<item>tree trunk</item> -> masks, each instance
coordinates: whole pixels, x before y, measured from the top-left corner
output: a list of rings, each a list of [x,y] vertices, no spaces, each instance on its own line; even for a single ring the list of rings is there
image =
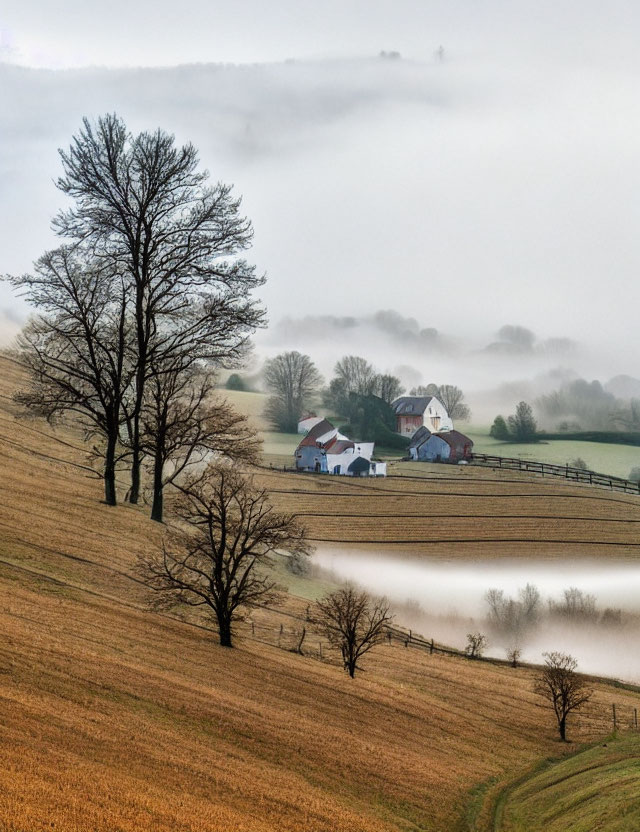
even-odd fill
[[[156,452],[154,463],[153,499],[151,515],[151,519],[158,522],[163,522],[163,464],[162,455],[158,452]]]
[[[117,437],[114,435],[107,438],[107,445],[105,454],[104,473],[105,503],[111,506],[116,506],[117,500],[115,478],[115,457]]]
[[[140,450],[139,446],[140,442],[139,431],[139,418],[136,414],[134,417],[134,425],[132,445],[133,445],[131,469],[131,487],[129,495],[129,502],[133,504],[137,504],[139,500],[141,477],[140,479],[141,460]]]
[[[220,645],[226,647],[232,648],[231,620],[224,616],[218,616],[219,634]]]
[[[566,717],[562,717],[559,721],[559,730],[561,738],[562,741],[566,741]]]

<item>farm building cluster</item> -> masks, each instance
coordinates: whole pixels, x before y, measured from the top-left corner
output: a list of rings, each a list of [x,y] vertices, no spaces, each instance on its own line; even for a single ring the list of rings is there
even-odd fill
[[[304,430],[304,421],[313,423],[295,451],[296,468],[300,470],[351,476],[386,476],[386,463],[373,461],[374,442],[355,442],[339,432],[328,420],[315,418],[301,421],[299,428]]]
[[[396,415],[396,433],[412,438],[408,448],[409,459],[434,462],[463,463],[471,459],[473,444],[472,440],[454,429],[452,420],[443,404],[435,397],[420,397],[402,396],[394,401],[391,405]],[[386,464],[373,460],[374,443],[351,440],[324,418],[315,416],[308,416],[299,422],[298,432],[305,435],[295,451],[295,465],[298,470],[349,476],[386,476]]]

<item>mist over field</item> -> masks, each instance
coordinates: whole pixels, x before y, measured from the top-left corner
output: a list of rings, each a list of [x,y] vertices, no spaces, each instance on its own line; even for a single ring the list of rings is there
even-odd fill
[[[161,127],[195,144],[213,178],[233,183],[256,230],[250,257],[269,278],[261,293],[269,313],[270,329],[256,337],[259,355],[284,347],[312,349],[311,333],[333,346],[317,359],[324,369],[351,346],[386,368],[413,367],[426,381],[434,377],[477,389],[534,377],[560,367],[597,379],[635,371],[636,311],[640,302],[637,200],[640,172],[634,138],[640,118],[636,89],[637,54],[627,46],[631,24],[622,8],[599,23],[597,49],[587,34],[597,8],[581,5],[579,15],[556,5],[549,21],[536,13],[525,25],[496,1],[484,9],[451,16],[450,4],[435,4],[432,23],[417,37],[410,14],[395,34],[383,37],[367,11],[357,28],[357,49],[332,51],[326,21],[318,21],[322,47],[293,39],[280,60],[256,50],[258,64],[208,63],[161,67],[80,68],[81,56],[75,55],[71,70],[33,69],[53,65],[21,42],[19,21],[7,28],[5,62],[0,64],[0,181],[4,197],[0,204],[4,272],[23,272],[54,240],[48,225],[65,201],[52,184],[60,169],[56,148],[68,146],[83,117],[118,111],[133,131]],[[357,337],[335,320],[371,321],[378,310],[397,310],[400,320],[415,319],[421,329],[438,330],[426,349],[390,334],[378,339],[379,328],[363,326]],[[525,360],[499,351],[484,353],[505,323],[533,330],[539,349]],[[24,305],[0,285],[0,306],[24,312]],[[400,50],[402,58],[378,57],[380,50]],[[423,19],[417,3],[406,7]],[[194,44],[193,59],[206,60]],[[433,55],[443,43],[443,61]]]
[[[407,559],[370,553],[330,549],[319,547],[312,560],[322,575],[327,573],[340,580],[353,582],[389,599],[396,614],[396,622],[440,643],[460,649],[465,649],[467,632],[479,631],[489,634],[489,646],[485,654],[505,659],[507,648],[514,646],[514,639],[508,635],[493,632],[487,620],[489,609],[484,595],[491,589],[503,590],[506,596],[517,597],[517,592],[528,583],[536,586],[542,597],[541,611],[546,612],[548,600],[560,602],[564,590],[574,587],[586,595],[594,595],[600,615],[605,609],[622,610],[621,622],[614,625],[594,622],[558,621],[543,614],[538,625],[517,639],[523,661],[541,663],[543,652],[556,650],[576,656],[581,671],[640,683],[640,655],[636,648],[640,634],[640,567],[634,564],[588,560],[529,561],[451,562],[426,558]]]

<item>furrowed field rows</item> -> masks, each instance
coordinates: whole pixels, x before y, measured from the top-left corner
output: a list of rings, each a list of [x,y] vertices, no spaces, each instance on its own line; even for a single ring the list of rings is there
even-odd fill
[[[12,419],[10,399],[2,398],[0,425],[0,633],[0,828],[13,831],[52,828],[81,832],[93,829],[170,832],[299,832],[396,832],[410,829],[459,830],[471,792],[491,779],[497,782],[557,749],[553,722],[533,692],[533,671],[410,650],[398,643],[383,646],[366,657],[365,669],[354,685],[335,661],[318,659],[320,635],[308,625],[309,655],[291,654],[291,637],[278,648],[280,622],[289,630],[300,630],[309,601],[289,595],[279,613],[263,610],[253,616],[273,633],[267,640],[245,622],[236,650],[219,648],[211,635],[212,622],[191,611],[181,621],[148,611],[149,594],[136,577],[136,557],[159,542],[166,527],[150,522],[146,507],[104,506],[99,479],[81,466],[89,464],[80,435],[64,427],[53,434],[45,423]],[[508,484],[487,482],[486,490],[499,496],[475,493],[465,497],[432,493],[473,488],[460,481],[344,481],[266,472],[276,505],[287,510],[332,515],[301,518],[329,538],[327,522],[339,536],[354,523],[369,523],[367,538],[392,522],[420,525],[465,512],[522,514],[528,530],[537,522],[530,512],[625,520],[638,505],[598,498],[572,500],[554,496],[537,480],[527,486],[537,497],[507,497]],[[592,712],[571,727],[577,742],[597,739],[608,731],[612,701],[630,712],[640,701],[636,693],[597,683]],[[513,550],[514,543],[448,543],[438,546],[438,554],[461,558]],[[0,393],[9,398],[19,377],[0,374]],[[549,544],[549,557],[569,556],[577,544]],[[539,551],[542,544],[532,543],[517,549]],[[426,546],[407,544],[414,555]],[[576,530],[588,524],[574,516]]]
[[[441,475],[430,477],[396,476],[384,478],[354,480],[350,478],[322,475],[287,473],[272,473],[260,470],[256,477],[271,491],[325,493],[332,496],[346,496],[350,494],[409,495],[419,496],[425,494],[464,496],[520,496],[524,498],[543,496],[569,497],[577,500],[581,499],[613,501],[628,506],[640,506],[640,498],[634,495],[628,495],[584,484],[567,483],[552,479],[524,475],[516,479],[498,479],[476,476],[476,469],[471,466],[464,469],[464,475],[448,478]]]
[[[465,480],[456,476],[453,483],[439,479],[394,478],[387,480],[353,480],[293,474],[261,472],[257,479],[270,489],[274,503],[280,509],[296,513],[309,529],[310,538],[317,542],[402,547],[438,547],[438,554],[462,557],[484,557],[505,554],[555,556],[562,545],[566,555],[590,555],[602,553],[609,557],[637,557],[640,553],[640,500],[595,489],[557,485],[547,480],[519,483],[513,494],[514,484],[497,481],[465,481],[470,469],[464,469]]]

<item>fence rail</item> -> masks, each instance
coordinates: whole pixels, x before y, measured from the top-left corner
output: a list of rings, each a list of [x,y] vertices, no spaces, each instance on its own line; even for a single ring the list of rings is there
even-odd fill
[[[558,476],[571,481],[607,488],[611,490],[640,495],[640,482],[634,482],[626,479],[566,465],[560,465],[544,462],[497,456],[479,453],[472,453],[471,462],[478,465],[483,465],[494,468],[508,470],[516,470],[533,473],[537,473],[543,476]]]

